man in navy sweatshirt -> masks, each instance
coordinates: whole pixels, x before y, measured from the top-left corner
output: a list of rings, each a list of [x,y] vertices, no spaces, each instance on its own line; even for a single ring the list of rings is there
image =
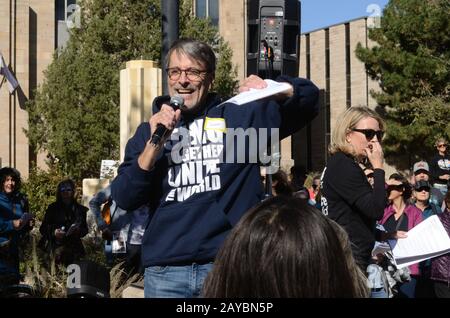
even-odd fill
[[[276,95],[241,105],[223,101],[219,96],[209,93],[215,76],[216,59],[213,51],[207,44],[195,40],[181,39],[174,43],[168,53],[167,68],[169,91],[170,96],[162,96],[155,99],[153,106],[153,115],[148,122],[140,125],[126,147],[125,158],[112,185],[112,195],[120,207],[126,210],[132,210],[146,203],[150,204],[150,215],[142,243],[142,260],[145,271],[145,297],[178,297],[182,298],[199,297],[204,280],[211,268],[217,252],[229,232],[247,210],[262,200],[264,195],[261,181],[259,163],[267,161],[262,149],[275,145],[282,139],[297,131],[313,119],[318,113],[318,88],[306,79],[281,76],[276,81],[289,83],[288,89]],[[240,91],[265,88],[267,83],[253,74],[241,83]],[[159,123],[169,130],[156,145],[151,139]],[[171,96],[181,96],[185,103],[177,110],[169,106]]]

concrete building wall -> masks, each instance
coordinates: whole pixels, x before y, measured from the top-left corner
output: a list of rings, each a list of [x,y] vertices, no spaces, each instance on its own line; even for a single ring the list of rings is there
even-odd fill
[[[43,80],[43,71],[51,61],[54,47],[54,28],[55,12],[53,0],[2,0],[0,4],[0,49],[6,62],[15,75],[20,85],[13,95],[9,94],[6,84],[0,88],[0,137],[0,156],[2,160],[1,165],[16,167],[26,179],[29,171],[30,155],[28,140],[23,131],[28,128],[28,115],[25,108],[25,102],[30,98],[32,90]]]
[[[365,18],[348,22],[347,40],[345,23],[314,31],[307,34],[302,34],[300,40],[300,76],[309,78],[321,89],[320,102],[320,114],[310,125],[298,133],[292,140],[292,157],[313,170],[326,163],[329,132],[333,129],[337,117],[348,105],[368,105],[375,108],[375,101],[370,95],[370,90],[379,90],[379,84],[367,77],[363,64],[356,57],[354,53],[357,43],[369,46],[374,45],[367,38],[367,23]],[[43,72],[51,61],[55,46],[55,0],[2,0],[0,6],[0,51],[16,76],[20,84],[20,89],[10,96],[5,83],[1,88],[0,93],[0,148],[1,166],[16,166],[26,178],[28,174],[30,160],[38,160],[38,165],[42,166],[45,155],[41,154],[33,158],[29,151],[28,141],[22,130],[27,128],[28,115],[24,108],[25,102],[31,95],[32,90],[43,81]],[[233,63],[238,67],[238,79],[244,79],[246,71],[247,20],[247,0],[219,0],[219,29],[221,34],[233,50]],[[350,42],[350,61],[346,61],[347,55],[346,41]],[[291,152],[285,150],[290,147],[284,141],[283,152],[290,156]],[[351,95],[347,94],[348,78],[350,78]],[[350,63],[350,74],[346,73],[346,63]],[[309,40],[309,48],[307,49],[307,36]]]
[[[342,24],[329,29],[329,33],[330,71],[329,87],[330,89],[330,123],[335,123],[337,116],[347,109],[347,97],[346,90],[347,92],[346,65],[346,52],[345,25]]]
[[[291,143],[292,155],[296,163],[304,166],[309,170],[320,170],[326,163],[328,155],[327,151],[331,133],[338,117],[349,106],[366,105],[374,109],[377,103],[370,95],[370,90],[380,90],[378,83],[367,77],[364,65],[355,55],[356,46],[359,42],[365,47],[373,45],[368,38],[368,24],[366,18],[361,18],[303,34],[300,38],[300,51],[299,72],[300,76],[311,79],[321,90],[320,99],[320,112],[317,118],[309,125],[293,136]],[[246,71],[247,21],[247,0],[232,1],[219,0],[219,30],[221,34],[229,43],[233,51],[233,62],[238,68],[238,79],[244,79]],[[288,147],[285,140],[283,146],[284,151]],[[283,151],[290,156],[291,152]]]
[[[26,98],[29,96],[29,83],[28,79],[29,69],[29,53],[28,49],[29,37],[29,19],[28,0],[12,0],[0,2],[0,15],[2,18],[0,21],[0,50],[6,63],[19,82],[20,86],[13,95],[9,93],[6,82],[0,89],[0,126],[0,136],[2,136],[0,144],[0,155],[2,162],[2,166],[13,166],[20,170],[26,177],[28,168],[28,142],[23,132],[23,128],[27,128],[27,112],[23,109]]]
[[[246,63],[246,44],[247,22],[246,10],[247,0],[219,0],[219,31],[222,36],[229,44],[233,51],[233,58],[232,60],[233,64],[237,66],[239,79],[243,79],[245,77]]]
[[[320,113],[310,126],[297,133],[293,141],[293,147],[300,149],[294,152],[294,161],[299,162],[310,170],[318,171],[321,165],[326,163],[327,157],[327,149],[331,133],[335,126],[339,115],[350,106],[368,106],[372,108],[376,108],[376,101],[370,96],[370,90],[380,91],[380,85],[367,76],[364,64],[357,58],[355,52],[358,42],[364,47],[370,47],[374,44],[368,38],[367,18],[362,18],[307,33],[301,35],[300,50],[300,67],[299,72],[300,76],[311,79],[319,88],[321,92],[320,103]],[[393,171],[393,167],[387,166],[386,171]]]
[[[351,101],[353,106],[360,106],[358,105],[370,106],[369,102],[368,85],[368,77],[366,73],[364,64],[356,57],[355,50],[359,42],[365,47],[367,46],[367,34],[366,21],[367,20],[363,19],[352,22],[350,25],[350,33],[351,55],[351,79],[352,97]]]

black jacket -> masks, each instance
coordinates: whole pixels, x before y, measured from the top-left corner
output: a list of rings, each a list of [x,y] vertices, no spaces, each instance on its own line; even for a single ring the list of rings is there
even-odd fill
[[[86,219],[88,208],[75,202],[68,206],[66,206],[62,203],[54,202],[48,206],[40,230],[44,241],[46,241],[50,244],[50,248],[53,249],[59,245],[69,245],[83,253],[84,249],[81,240],[88,232],[88,229]],[[78,226],[78,230],[73,232],[70,236],[69,234],[61,241],[57,243],[55,236],[55,230],[64,226],[67,233],[72,225]]]

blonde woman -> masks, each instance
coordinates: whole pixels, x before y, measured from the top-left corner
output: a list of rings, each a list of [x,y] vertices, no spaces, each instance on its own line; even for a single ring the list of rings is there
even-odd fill
[[[322,212],[343,227],[347,232],[352,243],[352,249],[355,259],[364,272],[371,261],[371,253],[375,240],[375,229],[376,221],[382,218],[386,202],[384,159],[381,143],[385,127],[383,120],[376,112],[366,107],[351,107],[341,115],[333,131],[330,149],[331,156],[322,175]],[[367,163],[367,160],[371,164],[373,171],[373,189],[358,163]]]

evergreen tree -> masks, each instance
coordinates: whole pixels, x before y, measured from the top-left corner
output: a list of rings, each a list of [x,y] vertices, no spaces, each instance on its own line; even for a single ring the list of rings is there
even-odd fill
[[[385,142],[385,151],[387,155],[408,153],[415,158],[426,158],[435,152],[433,144],[437,136],[443,136],[450,137],[450,73],[450,2],[446,0],[391,0],[384,10],[380,28],[370,30],[369,38],[377,43],[373,48],[364,48],[359,44],[356,51],[358,58],[364,62],[369,75],[380,83],[382,92],[372,94],[384,111],[388,127]]]
[[[64,173],[78,180],[89,177],[98,177],[101,159],[119,159],[119,113],[120,69],[125,67],[126,61],[143,58],[160,62],[161,46],[161,16],[159,0],[85,0],[80,2],[81,8],[81,27],[71,29],[70,38],[65,49],[55,53],[53,61],[44,73],[45,79],[36,92],[35,98],[28,102],[29,120],[29,129],[27,133],[30,143],[37,150],[47,151],[50,166],[57,164]],[[231,63],[231,51],[228,45],[219,35],[217,29],[208,20],[195,18],[192,14],[192,0],[183,0],[180,6],[180,35],[200,39],[212,45],[218,54],[217,91],[223,94],[230,95],[235,89],[237,72]]]

